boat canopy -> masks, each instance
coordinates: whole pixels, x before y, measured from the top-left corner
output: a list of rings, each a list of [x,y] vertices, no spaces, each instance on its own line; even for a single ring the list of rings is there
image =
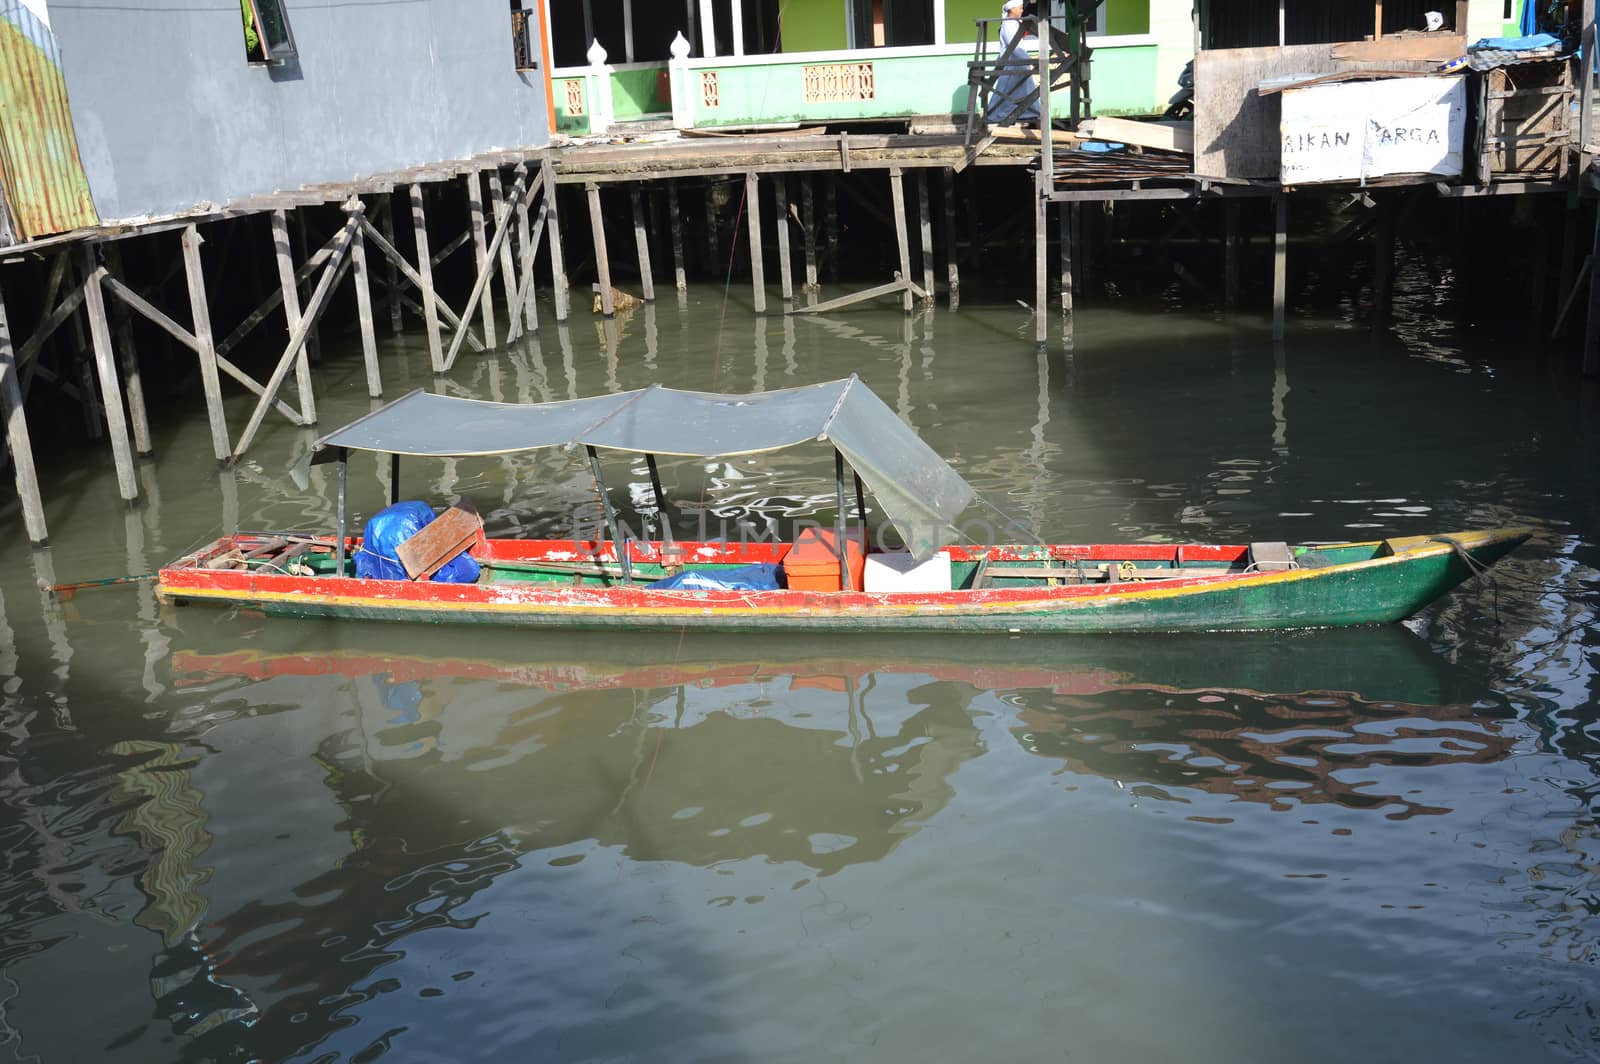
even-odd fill
[[[583,446],[647,454],[704,458],[761,453],[812,441],[832,443],[868,487],[909,548],[919,560],[956,538],[952,523],[975,497],[975,490],[854,374],[844,380],[751,394],[723,394],[675,390],[656,385],[644,389],[543,404],[500,403],[414,391],[315,441],[315,461],[331,460],[339,449],[437,457],[498,455],[551,447]]]

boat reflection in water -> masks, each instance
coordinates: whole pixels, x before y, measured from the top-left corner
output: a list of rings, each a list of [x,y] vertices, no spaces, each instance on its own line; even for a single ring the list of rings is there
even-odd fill
[[[214,756],[242,769],[260,756],[229,731],[321,706],[310,756],[335,808],[320,813],[298,797],[299,819],[337,826],[343,845],[327,830],[254,836],[250,882],[209,884],[205,950],[225,979],[253,988],[255,1048],[269,1056],[288,1054],[336,1033],[373,975],[391,962],[445,965],[450,950],[487,950],[495,933],[441,945],[426,933],[477,924],[518,936],[519,975],[537,983],[562,973],[574,1029],[607,1021],[584,1012],[619,976],[592,959],[619,956],[632,922],[655,916],[639,888],[675,897],[729,893],[721,874],[740,866],[778,894],[889,856],[956,799],[960,768],[980,756],[1008,761],[1017,780],[1054,760],[1069,787],[1089,775],[1114,778],[1139,794],[1188,802],[1204,791],[1250,802],[1334,802],[1357,809],[1432,811],[1417,795],[1374,793],[1371,767],[1497,758],[1509,747],[1480,686],[1402,627],[1188,638],[752,640],[702,636],[593,637],[484,632],[465,642],[433,630],[374,625],[292,629],[314,649],[237,649],[282,638],[280,627],[248,617],[214,626],[214,615],[189,610],[175,616],[173,680],[216,725],[204,737]],[[204,797],[215,822],[248,820],[251,812],[223,807],[266,788],[221,786]],[[218,833],[206,858],[220,869],[238,861],[219,852],[247,844]],[[293,759],[280,759],[272,773],[293,776]],[[407,979],[448,977],[432,967]],[[912,854],[912,869],[941,858]]]

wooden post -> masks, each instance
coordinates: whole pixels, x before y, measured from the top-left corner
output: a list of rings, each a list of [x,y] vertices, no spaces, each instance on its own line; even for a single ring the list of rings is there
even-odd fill
[[[1036,174],[1034,195],[1035,237],[1035,342],[1041,346],[1046,345],[1048,338],[1048,324],[1046,312],[1047,292],[1047,228],[1048,206],[1046,176],[1042,169]]]
[[[527,333],[537,332],[538,318],[534,276],[537,248],[530,224],[528,197],[520,197],[517,203],[518,224],[518,241],[520,252],[520,272],[516,300],[520,302],[523,312],[523,331]],[[546,204],[542,203],[539,230],[541,240],[548,221]],[[508,309],[514,327],[517,311],[515,305]]]
[[[686,274],[683,244],[682,221],[677,192],[676,182],[669,180],[667,184],[667,196],[674,266],[676,289],[681,292],[686,291]]]
[[[946,167],[943,172],[943,203],[946,232],[947,281],[949,292],[949,298],[952,308],[959,303],[959,294],[958,242],[956,221],[954,172]]]
[[[548,237],[552,271],[552,290],[557,323],[566,321],[570,311],[570,294],[565,266],[559,218],[559,198],[555,172],[551,158],[547,154],[540,165],[543,178],[543,193],[547,207]]]
[[[1231,311],[1237,308],[1239,294],[1240,268],[1239,256],[1240,246],[1239,222],[1240,218],[1240,203],[1233,198],[1224,202],[1225,227],[1224,244],[1224,304],[1226,309]]]
[[[271,226],[288,333],[292,335],[297,331],[302,319],[300,302],[286,213],[280,209],[271,213]],[[296,384],[300,399],[301,417],[307,425],[315,425],[317,417],[307,352],[302,348],[295,366]]]
[[[714,274],[721,274],[719,220],[715,194],[715,183],[708,181],[705,187],[706,236],[707,240],[707,267]]]
[[[391,332],[398,335],[403,329],[401,294],[398,269],[396,264],[385,255],[384,258],[386,298],[385,302],[389,313]],[[394,213],[394,203],[395,193],[391,190],[383,199],[384,206],[379,218],[380,231],[390,244],[394,244],[396,228]]]
[[[306,230],[304,209],[297,209],[294,214],[295,230],[299,247],[297,256],[303,259],[309,256],[310,252]],[[314,326],[308,336],[305,350],[311,362],[320,362],[321,356],[319,332]]]
[[[382,385],[377,353],[370,289],[370,278],[365,249],[365,234],[359,226],[354,231],[350,252],[364,362],[369,396],[375,398],[382,397]],[[362,216],[365,210],[359,197],[352,197],[343,207],[349,216]]]
[[[773,182],[777,233],[779,252],[780,281],[782,298],[785,303],[792,303],[794,299],[790,243],[787,186],[787,174],[778,173]]]
[[[515,317],[516,310],[508,305],[515,299],[517,284],[510,238],[500,238],[499,247],[499,258],[502,286],[508,306],[508,317]],[[504,219],[498,223],[497,228],[510,226],[512,211],[501,211],[504,200],[499,170],[487,171],[491,202],[490,219]],[[517,187],[525,187],[525,168],[519,165]],[[492,302],[492,284],[486,291],[484,298],[486,302]],[[518,204],[525,203],[525,197],[518,197]]]
[[[1093,218],[1093,202],[1073,203],[1070,215],[1070,227],[1075,269],[1073,275],[1073,294],[1077,296],[1083,294],[1091,265],[1091,257]]]
[[[0,297],[0,412],[5,417],[7,441],[12,459],[18,496],[23,512],[26,534],[33,545],[42,547],[47,544],[48,534],[20,388],[14,350],[3,299]]]
[[[512,200],[495,218],[496,229],[493,238],[480,257],[480,266],[471,291],[461,313],[461,318],[443,359],[446,372],[452,368],[463,342],[470,331],[469,324],[475,305],[491,302],[490,291],[495,258],[507,242],[509,234],[509,219],[513,204],[529,197],[537,191],[542,181],[542,175],[535,178],[533,189],[524,188],[524,176],[519,176],[511,191]],[[515,305],[515,292],[508,310],[513,325],[508,331],[508,341],[515,328],[515,318],[518,309]]]
[[[1072,215],[1077,211],[1077,204],[1062,203],[1057,205],[1060,248],[1060,300],[1062,313],[1068,317],[1073,313],[1073,264],[1071,230]]]
[[[935,300],[934,259],[932,231],[928,190],[925,170],[917,170],[916,179],[918,197],[922,263],[924,279],[924,302],[931,305]]]
[[[115,347],[119,351],[126,383],[128,410],[135,453],[140,458],[149,458],[153,451],[137,353],[134,349],[130,310],[119,301],[113,310]],[[116,242],[105,245],[106,260],[109,268],[115,276],[123,273],[120,250]]]
[[[438,311],[433,283],[431,257],[428,239],[424,207],[423,186],[419,183],[410,186],[410,196],[414,234],[418,260],[417,269],[420,282],[420,294],[430,353],[430,362],[434,373],[442,373],[444,369],[443,351]]]
[[[653,269],[650,256],[648,236],[639,188],[636,184],[630,190],[638,266],[640,272],[642,297],[646,302],[653,302],[655,298],[653,278]]]
[[[810,173],[803,173],[801,177],[801,187],[802,199],[801,206],[803,238],[803,250],[805,266],[805,289],[809,302],[814,303],[817,297],[818,283],[817,256],[815,234],[815,215],[812,179]]]
[[[101,283],[102,271],[95,261],[95,245],[86,244],[82,249],[85,293],[85,304],[104,414],[109,431],[121,497],[130,504],[138,500],[139,489],[133,466],[132,454],[119,379],[112,348]]]
[[[766,300],[759,197],[759,182],[755,172],[747,171],[745,177],[745,193],[753,294],[753,308],[756,313],[764,313],[766,309]]]
[[[599,189],[597,183],[589,182],[585,186],[589,210],[603,314],[607,318],[613,318],[615,311],[612,289],[612,283],[602,215]]]
[[[1287,194],[1280,190],[1274,198],[1275,223],[1273,285],[1272,336],[1274,340],[1284,339],[1286,324],[1287,276],[1287,258],[1288,242],[1287,237],[1288,207]]]
[[[203,390],[206,398],[208,418],[215,456],[219,462],[226,461],[231,450],[220,388],[217,360],[212,332],[200,250],[201,238],[195,225],[185,227],[181,239],[194,335],[197,341]]]
[[[488,244],[484,214],[482,191],[478,173],[475,171],[466,175],[469,222],[475,253],[475,273],[483,273],[489,265]],[[494,349],[497,345],[496,328],[492,298],[483,298],[480,302],[481,317],[486,348]],[[463,312],[470,318],[470,308]]]
[[[900,266],[899,278],[904,281],[911,281],[911,266],[909,240],[906,216],[902,172],[899,167],[891,167],[889,173],[893,205],[894,218]],[[913,310],[913,296],[908,286],[902,294],[902,304],[904,312],[909,313]]]

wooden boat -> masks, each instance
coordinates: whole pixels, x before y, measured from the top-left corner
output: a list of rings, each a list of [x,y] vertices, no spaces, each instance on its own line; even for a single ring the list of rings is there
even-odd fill
[[[496,404],[414,392],[317,441],[316,457],[340,462],[339,528],[331,536],[235,532],[163,568],[156,590],[164,601],[255,607],[271,615],[581,629],[702,629],[731,631],[1074,632],[1254,630],[1359,625],[1402,620],[1491,565],[1528,538],[1526,529],[1502,529],[1319,545],[958,545],[955,522],[976,496],[971,487],[854,376],[844,381],[741,396],[650,389],[550,404]],[[476,584],[356,578],[351,559],[365,545],[346,533],[345,468],[351,449],[391,454],[390,501],[398,500],[399,458],[501,454],[544,447],[584,445],[605,511],[605,533],[590,539],[510,540],[475,537],[467,553],[483,567]],[[602,448],[646,455],[658,507],[666,511],[655,464],[657,454],[703,457],[756,453],[810,441],[829,441],[835,448],[837,510],[833,529],[814,529],[795,542],[693,542],[629,539],[610,507],[597,451]],[[874,550],[864,528],[846,525],[845,465],[854,469],[857,516],[865,515],[867,487],[915,560],[948,559],[948,590],[885,590],[862,578]],[[657,580],[689,570],[712,573],[755,564],[782,567],[789,583],[775,590],[693,590],[650,586]],[[830,551],[819,580],[813,556],[798,562],[805,547]]]

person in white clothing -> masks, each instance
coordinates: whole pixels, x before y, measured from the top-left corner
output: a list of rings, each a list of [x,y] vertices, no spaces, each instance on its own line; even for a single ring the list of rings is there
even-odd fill
[[[985,118],[992,124],[1004,125],[1030,121],[1037,122],[1039,115],[1036,97],[1023,105],[1018,103],[1019,98],[1025,100],[1036,93],[1037,83],[1034,73],[1004,72],[997,79],[995,89],[991,94]],[[1024,33],[1021,21],[1025,0],[1004,0],[1000,30],[1000,52],[1006,67],[1015,67],[1033,57],[1019,42]]]

